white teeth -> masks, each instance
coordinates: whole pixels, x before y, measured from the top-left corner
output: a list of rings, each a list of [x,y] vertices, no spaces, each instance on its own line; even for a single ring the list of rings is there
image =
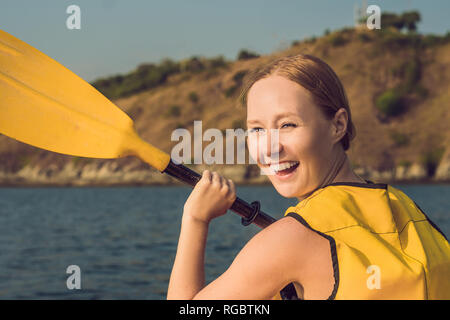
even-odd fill
[[[276,172],[284,170],[296,165],[300,162],[297,161],[291,161],[287,162],[284,162],[280,164],[272,164],[270,165],[270,169],[274,172]]]

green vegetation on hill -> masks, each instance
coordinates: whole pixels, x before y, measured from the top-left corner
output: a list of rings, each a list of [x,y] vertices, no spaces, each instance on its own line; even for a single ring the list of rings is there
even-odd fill
[[[392,27],[400,31],[406,28],[410,32],[417,31],[417,25],[421,20],[421,14],[417,11],[409,11],[401,14],[397,14],[389,12],[383,12],[381,15],[381,22],[382,28],[387,28]],[[365,24],[367,19],[367,16],[360,18],[359,22]]]
[[[383,27],[387,27],[392,26],[399,30],[405,28],[409,31],[416,31],[417,27],[417,23],[421,21],[421,17],[419,12],[415,11],[409,11],[402,14],[398,15],[394,13],[384,12],[381,17]]]
[[[249,51],[245,49],[243,49],[238,53],[237,60],[245,60],[257,58],[259,57],[259,55],[253,52]]]
[[[111,99],[115,99],[128,96],[163,85],[171,75],[182,73],[182,72],[195,74],[207,70],[211,71],[220,68],[225,68],[229,63],[221,56],[209,59],[195,57],[179,62],[175,62],[170,59],[164,59],[158,64],[149,63],[139,65],[135,70],[125,75],[117,75],[105,78],[98,79],[91,84],[107,97]]]

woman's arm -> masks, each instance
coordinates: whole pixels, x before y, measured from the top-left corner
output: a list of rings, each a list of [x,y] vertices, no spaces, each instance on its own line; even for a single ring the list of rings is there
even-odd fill
[[[204,255],[209,223],[214,218],[223,215],[231,206],[236,198],[235,188],[233,182],[220,177],[217,173],[211,173],[207,170],[205,170],[200,181],[197,184],[185,204],[183,213],[181,229],[177,251],[168,289],[167,299],[191,299],[204,287]]]
[[[208,229],[208,224],[197,221],[184,215],[183,216],[177,252],[172,271],[169,284],[167,299],[191,299],[204,287],[204,255]]]

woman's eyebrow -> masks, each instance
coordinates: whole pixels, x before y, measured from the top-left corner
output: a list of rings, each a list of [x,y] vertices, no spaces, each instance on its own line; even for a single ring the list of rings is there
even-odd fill
[[[277,121],[282,118],[291,117],[295,117],[300,118],[300,116],[298,113],[290,112],[285,112],[283,113],[277,114],[274,119],[274,121]],[[258,123],[262,123],[262,121],[257,119],[249,119],[248,121],[247,119],[247,124]]]
[[[247,120],[247,124],[256,123],[261,123],[260,120],[254,119],[250,119],[252,120]]]
[[[275,120],[277,120],[281,118],[290,117],[295,117],[300,118],[300,117],[298,113],[289,112],[285,112],[283,113],[279,113],[281,114],[276,115]]]

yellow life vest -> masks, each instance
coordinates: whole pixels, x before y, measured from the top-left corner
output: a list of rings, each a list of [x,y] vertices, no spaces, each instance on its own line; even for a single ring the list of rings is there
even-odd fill
[[[297,205],[286,210],[285,216],[291,216],[309,228],[327,238],[330,242],[335,281],[334,290],[328,299],[450,299],[450,246],[445,236],[415,203],[401,191],[389,185],[369,183],[333,183],[317,190]],[[295,296],[292,283],[284,289],[285,293]]]

